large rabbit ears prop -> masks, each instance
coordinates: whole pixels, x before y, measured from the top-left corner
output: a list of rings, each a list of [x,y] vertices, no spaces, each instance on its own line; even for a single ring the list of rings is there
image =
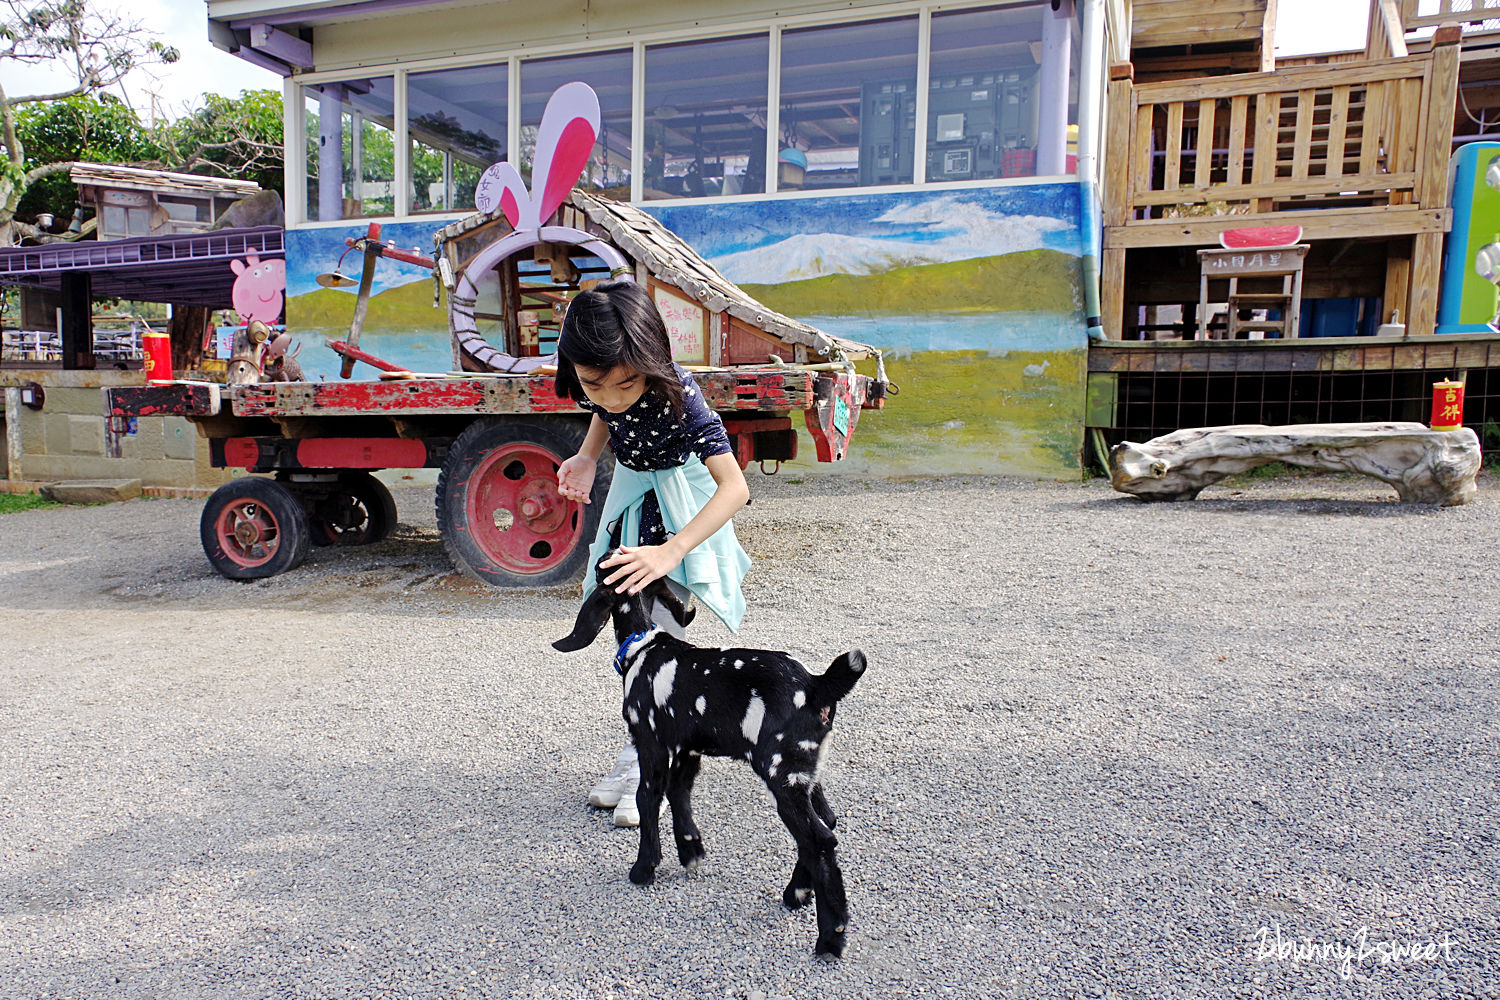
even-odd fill
[[[475,192],[476,207],[487,215],[501,209],[515,230],[537,230],[566,199],[586,166],[599,133],[601,114],[597,95],[586,83],[572,82],[559,88],[548,101],[536,140],[532,174],[532,188],[529,192],[512,162],[500,162],[487,169],[481,177]]]

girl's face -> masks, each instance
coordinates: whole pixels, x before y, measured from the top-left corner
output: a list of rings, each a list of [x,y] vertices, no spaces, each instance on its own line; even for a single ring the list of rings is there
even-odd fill
[[[575,370],[585,394],[591,402],[612,413],[624,412],[637,402],[646,391],[647,385],[645,378],[635,371],[619,365],[611,369],[598,368],[582,365],[575,365]]]

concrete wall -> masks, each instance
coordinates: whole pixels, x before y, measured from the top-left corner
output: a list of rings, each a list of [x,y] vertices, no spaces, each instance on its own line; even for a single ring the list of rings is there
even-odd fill
[[[100,479],[140,479],[144,486],[185,487],[214,487],[233,478],[230,470],[211,468],[207,443],[189,421],[179,417],[141,417],[122,443],[122,458],[106,458],[102,387],[145,384],[141,372],[6,369],[0,372],[0,386],[6,387],[5,425],[7,446],[6,479],[33,482]],[[40,412],[20,405],[18,386],[33,382],[40,384],[46,395]]]

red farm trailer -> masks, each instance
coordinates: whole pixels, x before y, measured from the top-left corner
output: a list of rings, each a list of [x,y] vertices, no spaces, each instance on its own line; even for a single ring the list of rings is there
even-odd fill
[[[576,190],[537,229],[520,228],[499,214],[479,214],[438,232],[432,260],[380,243],[378,226],[348,244],[364,256],[365,269],[347,342],[329,342],[344,358],[346,379],[356,359],[384,370],[377,381],[261,381],[276,365],[254,337],[241,337],[228,384],[181,380],[105,390],[111,453],[129,417],[186,416],[210,442],[213,465],[252,472],[219,488],[205,503],[200,530],[203,548],[217,571],[236,580],[270,576],[298,566],[312,545],[363,545],[384,539],[397,522],[391,493],[370,473],[383,469],[437,468],[436,514],[441,536],[456,570],[495,586],[546,586],[579,577],[611,477],[601,469],[590,505],[566,501],[557,493],[556,468],[577,450],[590,419],[571,400],[555,395],[546,349],[554,343],[569,296],[601,279],[627,277],[649,286],[675,335],[689,342],[685,359],[710,406],[721,414],[740,464],[785,462],[797,454],[794,418],[800,410],[821,462],[844,458],[861,410],[883,408],[889,386],[880,368],[875,378],[855,373],[853,361],[880,353],[772,312],[733,284],[650,216],[629,206]],[[432,269],[436,285],[446,290],[454,372],[418,375],[361,352],[357,345],[374,263],[381,256]],[[326,284],[348,281],[334,271]]]

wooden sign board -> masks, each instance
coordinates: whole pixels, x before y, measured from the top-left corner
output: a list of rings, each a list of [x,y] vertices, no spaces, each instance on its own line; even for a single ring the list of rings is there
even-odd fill
[[[687,297],[672,287],[651,282],[653,299],[663,319],[672,347],[673,361],[682,364],[707,365],[707,337],[708,315],[703,306]]]

